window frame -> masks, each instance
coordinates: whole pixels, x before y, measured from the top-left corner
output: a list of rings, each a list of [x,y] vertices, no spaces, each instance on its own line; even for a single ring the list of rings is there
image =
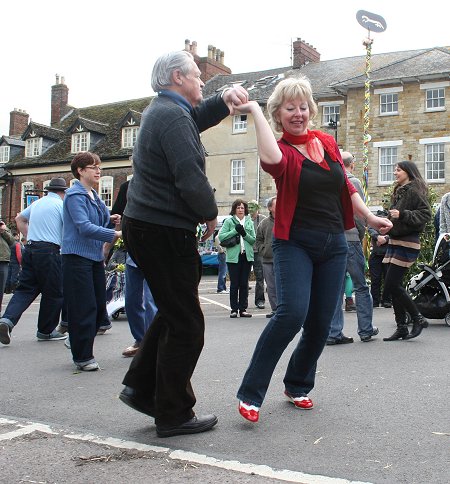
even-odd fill
[[[379,108],[380,110],[380,116],[387,116],[398,115],[399,113],[398,105],[399,105],[398,93],[382,93],[379,98],[380,102]],[[386,108],[391,107],[391,110],[387,111],[383,111],[383,106],[386,106]],[[389,100],[386,99],[383,103],[383,98],[387,97],[391,97],[392,98]]]
[[[0,146],[0,164],[3,164],[9,162],[10,156],[10,146],[8,145],[2,145],[4,146]]]
[[[25,157],[27,158],[31,158],[40,156],[42,154],[42,150],[43,138],[41,137],[31,137],[33,138],[28,138],[25,142]],[[31,150],[32,154],[29,154]]]
[[[324,126],[328,127],[331,121],[330,117],[333,116],[334,122],[335,120],[337,126],[340,126],[340,105],[335,103],[330,103],[328,104],[324,104],[322,107],[322,126]],[[330,110],[331,108],[335,111],[334,112],[331,116],[330,112],[326,113],[325,114],[325,110]],[[328,121],[326,121],[326,118],[328,118]],[[337,108],[337,112],[336,114],[336,110]]]
[[[98,193],[100,198],[105,204],[108,209],[111,210],[113,205],[113,195],[114,181],[114,177],[109,175],[104,176],[100,177],[99,184],[99,191]],[[107,186],[111,193],[105,191],[105,186]],[[109,182],[110,186],[108,187]]]
[[[238,159],[232,159],[230,167],[230,194],[245,194],[245,159],[240,158]],[[237,177],[240,180],[236,180]],[[239,164],[239,166],[235,165]]]
[[[247,133],[248,127],[248,115],[246,114],[237,114],[239,115],[234,115],[232,121],[232,134],[238,134]]]
[[[425,112],[432,112],[441,111],[445,110],[445,88],[443,87],[439,87],[435,88],[431,88],[426,90],[425,93]],[[438,95],[437,97],[433,97],[429,99],[427,94],[432,93],[436,91],[438,91],[436,92],[442,91],[442,95]],[[432,101],[442,101],[442,104],[437,106],[428,106],[428,104],[430,100]]]
[[[80,132],[72,133],[71,144],[71,153],[74,154],[89,151],[90,147],[90,132],[88,131],[84,131]],[[85,145],[86,149],[76,149],[78,144],[80,148],[81,147]],[[84,136],[85,138],[85,142],[80,141]]]
[[[425,181],[428,183],[445,183],[446,176],[445,171],[445,143],[441,142],[436,142],[434,143],[428,143],[424,144],[424,167]],[[436,173],[442,172],[442,176],[437,178],[428,178],[429,168],[431,164],[431,173],[438,172]],[[443,159],[436,160],[434,159],[429,160],[429,154],[433,158],[436,154]],[[437,165],[437,164],[442,166],[437,169],[435,169],[433,165]],[[434,148],[438,149],[437,153],[434,152]],[[431,153],[428,152],[431,147]]]
[[[403,144],[403,140],[396,140],[392,141],[385,141],[372,143],[374,148],[378,149],[377,163],[378,167],[378,186],[386,186],[391,185],[394,180],[393,169],[392,170],[392,179],[386,180],[382,179],[383,166],[390,166],[394,167],[398,162],[400,154],[399,149]],[[386,158],[389,157],[392,161],[389,163],[382,163],[382,158]]]
[[[137,137],[139,129],[139,126],[126,126],[122,128],[122,138],[121,147],[124,149],[130,149],[134,147]],[[125,143],[128,138],[132,139],[132,144],[125,145]],[[127,133],[133,133],[129,136],[127,136]]]
[[[22,182],[21,187],[21,211],[22,211],[26,208],[25,205],[25,191],[30,190],[34,190],[35,188],[34,182],[26,181],[27,182]]]
[[[445,89],[450,86],[450,81],[443,81],[439,82],[430,82],[419,85],[421,90],[425,91],[424,96],[424,112],[429,112],[446,111],[446,106],[445,97],[446,93]],[[428,92],[433,91],[438,91],[443,88],[443,105],[436,107],[428,107]],[[442,99],[439,96],[438,99]]]

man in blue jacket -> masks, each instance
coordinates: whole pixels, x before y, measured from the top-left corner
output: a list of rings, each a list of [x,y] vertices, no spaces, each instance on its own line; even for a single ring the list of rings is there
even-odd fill
[[[216,125],[233,111],[233,106],[248,102],[247,92],[238,85],[203,101],[202,97],[203,82],[200,77],[201,73],[189,52],[181,51],[163,55],[156,61],[152,74],[152,89],[159,94],[144,112],[133,155],[134,175],[130,182],[122,225],[123,237],[130,255],[143,272],[153,295],[158,311],[123,381],[125,387],[119,397],[124,403],[141,412],[155,417],[157,435],[161,437],[202,432],[210,429],[218,422],[215,415],[196,416],[193,410],[196,400],[190,381],[204,343],[204,319],[198,296],[198,286],[201,274],[201,261],[197,248],[196,230],[198,223],[206,223],[206,229],[202,241],[211,236],[217,223],[218,212],[213,191],[205,174],[205,152],[200,139],[200,132]]]

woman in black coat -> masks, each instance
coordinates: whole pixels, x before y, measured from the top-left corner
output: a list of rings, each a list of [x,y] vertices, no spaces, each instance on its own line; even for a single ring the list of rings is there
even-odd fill
[[[394,173],[396,184],[391,199],[391,205],[389,211],[389,217],[393,224],[392,228],[389,233],[389,239],[388,246],[383,263],[388,264],[385,281],[385,292],[391,294],[397,328],[393,335],[383,340],[390,341],[401,339],[409,339],[417,337],[428,324],[426,320],[419,312],[415,304],[403,286],[402,281],[407,270],[416,260],[420,251],[420,234],[431,219],[432,214],[428,199],[428,189],[415,163],[408,161],[402,161],[396,165]],[[406,313],[410,314],[413,325],[411,333],[409,333],[406,321]]]

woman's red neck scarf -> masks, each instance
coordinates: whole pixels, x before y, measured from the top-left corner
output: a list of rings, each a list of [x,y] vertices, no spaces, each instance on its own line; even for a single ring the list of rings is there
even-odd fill
[[[303,135],[294,135],[287,132],[283,131],[282,139],[292,145],[305,145],[310,160],[314,162],[324,169],[329,171],[330,169],[324,157],[320,163],[313,160],[316,159],[320,159],[319,141],[325,150],[333,161],[337,161],[337,157],[335,151],[334,146],[329,136],[318,130],[307,130],[307,133]]]

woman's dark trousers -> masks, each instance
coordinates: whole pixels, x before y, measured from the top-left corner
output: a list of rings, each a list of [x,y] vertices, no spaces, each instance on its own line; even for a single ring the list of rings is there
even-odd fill
[[[384,285],[384,293],[392,295],[392,305],[394,310],[395,318],[397,325],[404,325],[406,321],[406,311],[413,318],[418,316],[419,312],[415,304],[403,286],[403,278],[408,269],[408,268],[399,266],[395,264],[389,263],[386,274]]]
[[[251,268],[251,262],[247,261],[246,254],[242,252],[239,257],[238,263],[227,263],[230,280],[230,301],[231,311],[242,312],[247,310],[248,304],[248,281]]]
[[[68,328],[73,361],[77,363],[89,363],[94,361],[93,349],[95,337],[100,326],[104,325],[107,317],[106,306],[106,285],[104,263],[91,260],[77,255],[62,255],[64,296],[64,300],[67,310]]]

